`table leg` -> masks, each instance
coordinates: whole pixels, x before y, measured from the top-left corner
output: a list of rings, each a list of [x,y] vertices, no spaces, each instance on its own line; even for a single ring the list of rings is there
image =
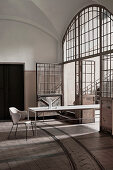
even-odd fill
[[[29,119],[29,108],[28,110],[28,121]]]
[[[44,121],[44,111],[43,113],[43,123]]]
[[[29,120],[29,108],[28,110],[28,122]],[[28,125],[28,129],[29,131],[29,127]]]
[[[35,113],[35,135],[37,135],[37,131],[36,122],[36,111]]]

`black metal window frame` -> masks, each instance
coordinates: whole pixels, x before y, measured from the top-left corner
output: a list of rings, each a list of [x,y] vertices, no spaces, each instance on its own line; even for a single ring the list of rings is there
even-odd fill
[[[63,54],[63,64],[75,61],[75,77],[77,73],[78,75],[79,73],[79,80],[77,81],[76,77],[75,80],[75,96],[77,92],[78,93],[82,95],[82,85],[81,80],[82,76],[80,72],[81,66],[81,61],[87,59],[89,59],[95,57],[100,57],[100,87],[101,91],[100,93],[101,97],[113,97],[113,82],[111,74],[112,76],[112,67],[113,41],[113,16],[109,10],[103,6],[98,4],[94,4],[88,6],[84,8],[76,14],[70,23],[65,33],[62,41],[62,45],[63,49],[62,48]],[[109,88],[107,87],[106,82],[106,71],[109,78],[107,81],[109,85]],[[108,64],[109,64],[110,68],[105,69],[105,65],[104,61]],[[76,66],[79,65],[79,69],[77,71]],[[79,89],[76,88],[76,87],[78,83]]]
[[[51,95],[62,94],[62,69],[61,64],[51,63],[36,63],[36,79],[37,95]]]
[[[49,104],[49,100],[51,100],[53,106],[60,105],[58,104],[62,105],[62,88],[62,64],[54,63],[36,63],[36,98],[37,106],[48,106]]]
[[[72,62],[74,60],[80,60],[98,56],[106,54],[113,52],[113,43],[111,40],[111,39],[113,32],[112,24],[113,20],[113,16],[109,11],[108,9],[107,9],[103,6],[95,4],[83,8],[79,13],[76,14],[70,23],[65,33],[62,41],[63,53],[63,63],[70,62]],[[108,29],[109,26],[109,31]]]

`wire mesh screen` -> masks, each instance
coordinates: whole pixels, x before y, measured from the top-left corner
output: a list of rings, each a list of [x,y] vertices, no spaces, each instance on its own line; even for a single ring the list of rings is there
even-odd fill
[[[57,94],[61,94],[62,92],[62,66],[59,64],[43,64],[37,63],[36,67],[37,71],[37,95],[44,95]]]

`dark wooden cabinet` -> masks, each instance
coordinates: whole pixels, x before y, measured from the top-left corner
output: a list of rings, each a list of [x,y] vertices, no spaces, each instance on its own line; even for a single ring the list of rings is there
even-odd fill
[[[24,65],[22,64],[0,64],[0,120],[6,120],[10,119],[9,112],[9,107],[15,107],[21,110],[25,109],[24,108]]]

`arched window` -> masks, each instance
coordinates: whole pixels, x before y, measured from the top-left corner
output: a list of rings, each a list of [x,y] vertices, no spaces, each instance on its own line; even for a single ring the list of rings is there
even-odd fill
[[[73,19],[69,25],[64,36],[63,41],[63,56],[64,62],[71,61],[72,61],[75,59],[77,60],[81,58],[89,58],[107,53],[107,54],[113,50],[113,16],[105,7],[96,5],[91,5],[93,6],[89,6],[80,11]]]

